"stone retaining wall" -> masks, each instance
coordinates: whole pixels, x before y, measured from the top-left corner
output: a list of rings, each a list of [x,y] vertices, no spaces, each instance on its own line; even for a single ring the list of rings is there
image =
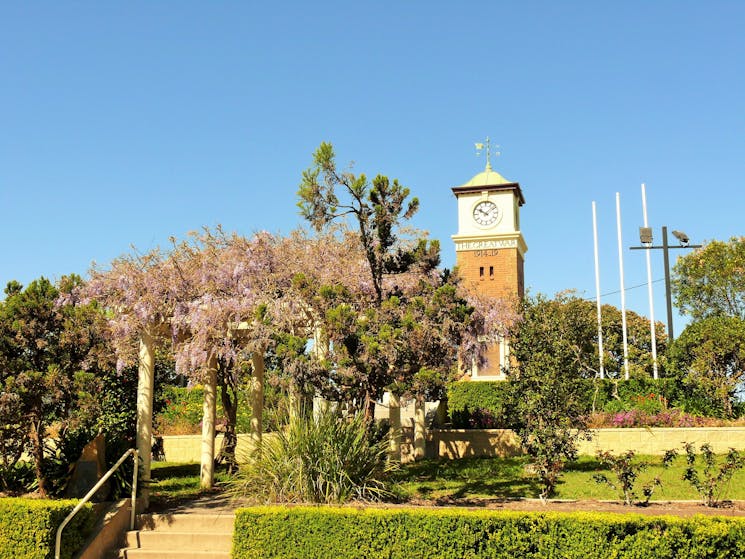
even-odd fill
[[[698,445],[708,442],[716,453],[725,453],[731,447],[745,451],[745,427],[720,427],[718,428],[621,428],[592,430],[594,435],[592,441],[580,441],[579,454],[594,455],[599,449],[616,453],[632,450],[639,454],[662,455],[665,451],[674,448],[681,449],[686,441]],[[428,457],[438,457],[451,459],[465,457],[504,456],[513,456],[521,453],[519,438],[512,430],[485,429],[483,430],[433,430],[428,433],[427,449]]]
[[[594,436],[592,441],[582,441],[579,446],[579,454],[594,455],[599,449],[616,453],[632,450],[639,454],[660,455],[669,449],[676,448],[681,450],[685,442],[694,443],[697,447],[708,442],[717,453],[724,453],[731,447],[745,451],[745,427],[721,427],[717,428],[622,428],[593,430]],[[427,435],[427,457],[451,459],[466,457],[500,457],[517,455],[522,453],[518,436],[511,430],[488,429],[480,430],[449,430],[430,430]],[[163,446],[165,459],[170,462],[200,462],[201,435],[163,436]],[[238,435],[238,456],[245,455],[249,450],[250,441],[248,435]],[[223,436],[218,434],[215,445],[216,455],[221,447]]]
[[[173,435],[162,437],[163,443],[163,452],[165,461],[180,463],[199,463],[201,459],[201,435]],[[250,451],[250,439],[248,435],[244,434],[239,434],[236,455],[239,459]],[[215,455],[216,457],[222,447],[224,436],[218,433],[215,443]]]

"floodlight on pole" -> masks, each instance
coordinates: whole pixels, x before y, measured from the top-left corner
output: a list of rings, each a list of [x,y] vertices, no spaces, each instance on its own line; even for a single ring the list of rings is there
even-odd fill
[[[632,250],[646,250],[661,249],[663,254],[665,273],[665,284],[667,309],[668,333],[669,342],[674,339],[672,306],[669,255],[669,249],[686,249],[701,248],[703,245],[691,245],[689,237],[684,232],[677,230],[672,231],[673,234],[680,243],[677,247],[676,245],[670,246],[668,243],[667,226],[662,226],[662,245],[652,245],[651,240],[651,231],[648,236],[642,233],[642,231],[649,228],[640,227],[640,242],[645,246],[628,247]]]
[[[689,245],[690,240],[688,236],[684,232],[676,230],[673,230],[672,233],[679,241],[681,245],[685,247]]]

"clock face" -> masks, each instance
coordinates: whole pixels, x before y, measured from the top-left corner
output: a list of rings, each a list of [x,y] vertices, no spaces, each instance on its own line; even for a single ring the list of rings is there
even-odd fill
[[[495,224],[499,218],[499,208],[492,201],[481,201],[473,208],[473,218],[478,225],[485,226],[489,226]]]

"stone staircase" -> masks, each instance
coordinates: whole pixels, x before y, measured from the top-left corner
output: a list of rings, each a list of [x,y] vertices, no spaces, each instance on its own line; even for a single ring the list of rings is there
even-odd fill
[[[128,532],[126,536],[126,548],[121,549],[116,556],[121,559],[143,559],[147,558],[170,559],[230,559],[234,522],[234,515],[228,511],[212,512],[199,512],[187,511],[159,514],[143,514],[138,517],[138,530]]]

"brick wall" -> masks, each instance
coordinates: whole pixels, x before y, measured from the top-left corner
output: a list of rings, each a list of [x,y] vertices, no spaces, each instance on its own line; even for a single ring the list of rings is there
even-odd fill
[[[524,284],[523,259],[516,248],[498,249],[460,251],[456,252],[456,262],[460,273],[467,284],[479,292],[492,297],[506,297],[522,296],[524,292]]]

